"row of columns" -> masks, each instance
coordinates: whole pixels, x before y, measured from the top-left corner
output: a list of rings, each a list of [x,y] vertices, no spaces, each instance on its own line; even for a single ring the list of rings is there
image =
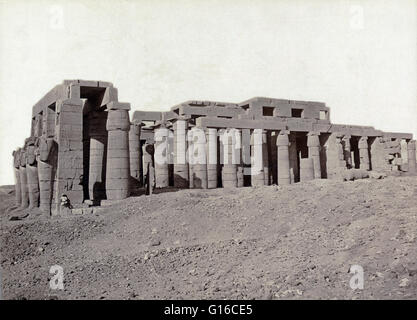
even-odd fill
[[[218,170],[217,129],[213,128],[200,129],[196,127],[190,129],[187,137],[188,127],[186,120],[180,119],[173,124],[174,142],[174,186],[180,188],[190,187],[195,188],[217,188]],[[242,187],[244,182],[244,168],[241,157],[242,141],[242,134],[240,129],[222,129],[218,131],[220,137],[220,156],[222,160],[221,180],[224,187]],[[269,157],[266,131],[262,129],[253,129],[250,142],[251,150],[251,164],[250,171],[252,186],[266,185],[270,184]],[[277,156],[277,182],[282,185],[294,182],[290,172],[291,167],[290,150],[289,131],[281,130],[276,140]],[[307,140],[310,158],[305,166],[303,158],[300,164],[303,170],[309,174],[303,175],[302,180],[316,179],[321,178],[320,149],[319,133],[309,133]],[[204,162],[192,163],[194,158],[204,158]],[[204,132],[203,136],[197,136],[200,132]],[[156,170],[156,179],[158,179],[158,170]],[[158,131],[156,129],[155,137]]]
[[[160,188],[169,187],[169,156],[173,155],[174,186],[180,188],[216,188],[219,170],[219,152],[223,162],[221,174],[223,187],[242,187],[244,183],[244,168],[242,160],[242,132],[238,129],[221,129],[220,151],[218,148],[218,130],[214,128],[207,128],[203,131],[196,127],[192,128],[189,132],[187,119],[177,119],[173,125],[173,142],[170,141],[170,130],[163,125],[155,128],[155,145],[146,144],[140,149],[140,141],[141,123],[130,123],[128,109],[121,104],[111,103],[108,107],[106,122],[106,132],[96,130],[90,133],[90,148],[89,191],[91,199],[96,197],[96,192],[106,191],[107,199],[122,199],[128,197],[132,189],[141,187],[141,172],[155,180],[155,187]],[[52,183],[54,174],[53,157],[54,139],[42,136],[37,139],[29,138],[25,143],[25,147],[14,152],[14,170],[16,182],[16,203],[22,208],[39,206],[45,213],[50,214],[53,189]],[[251,136],[251,162],[250,173],[253,186],[270,184],[268,138],[265,129],[254,129]],[[294,159],[295,141],[290,141],[288,130],[281,130],[276,138],[277,181],[280,186],[294,182],[294,171],[298,171],[298,162]],[[300,181],[321,178],[320,145],[319,133],[311,132],[307,135],[308,158],[299,160]],[[337,135],[335,139],[337,146],[337,157],[345,166],[351,164],[350,137]],[[369,148],[367,137],[360,137],[358,144],[361,169],[370,170]],[[409,172],[416,173],[416,140],[409,140],[408,146]],[[96,117],[92,114],[90,127],[94,127]],[[103,159],[107,159],[105,167],[105,176],[103,172]],[[154,170],[150,176],[148,170]],[[159,161],[166,158],[166,162]],[[107,139],[102,138],[107,134]]]
[[[45,171],[46,171],[40,158],[39,147],[36,143],[37,141],[33,138],[29,138],[25,140],[25,145],[23,148],[19,148],[13,152],[13,158],[14,156],[13,164],[15,176],[15,193],[16,205],[20,207],[20,209],[30,208],[30,209],[38,207],[40,204],[40,199],[42,204],[41,209],[45,209],[44,202],[45,199],[50,199],[50,187],[47,193],[46,191],[44,180]]]

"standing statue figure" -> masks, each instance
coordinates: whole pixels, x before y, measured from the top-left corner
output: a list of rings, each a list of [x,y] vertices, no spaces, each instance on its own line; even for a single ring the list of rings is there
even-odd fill
[[[21,194],[20,170],[19,172],[20,165],[20,148],[16,149],[18,150],[13,151],[12,156],[13,154],[13,166],[15,177],[15,192],[16,206],[20,206],[22,201]]]
[[[26,140],[27,147],[26,168],[28,190],[29,202],[29,209],[37,208],[39,205],[39,187],[38,172],[38,168],[36,158],[37,149],[36,145],[36,138],[31,137]]]
[[[50,216],[51,212],[51,205],[53,189],[53,171],[54,161],[53,159],[55,142],[54,142],[53,138],[47,138],[42,136],[37,140],[38,148],[38,154],[37,159],[39,171],[38,178],[39,178],[40,200],[40,208],[45,216]]]

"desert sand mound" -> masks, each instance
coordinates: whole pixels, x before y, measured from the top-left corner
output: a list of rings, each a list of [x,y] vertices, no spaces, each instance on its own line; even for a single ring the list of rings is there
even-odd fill
[[[198,190],[174,190],[150,196],[133,197],[95,210],[93,214],[50,219],[40,218],[29,212],[29,216],[21,221],[9,221],[10,209],[14,203],[13,192],[4,187],[0,193],[1,211],[1,261],[4,298],[13,299],[70,299],[189,299],[193,298],[212,299],[333,299],[390,299],[417,299],[417,177],[389,177],[381,180],[368,179],[344,182],[319,180],[282,187],[272,186],[253,188]],[[364,290],[352,290],[348,284],[352,276],[348,271],[352,265],[361,265],[364,270]],[[64,268],[64,290],[49,289],[50,269],[55,264]]]

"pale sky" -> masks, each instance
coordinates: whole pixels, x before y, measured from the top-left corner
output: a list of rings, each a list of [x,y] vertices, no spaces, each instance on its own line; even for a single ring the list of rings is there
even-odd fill
[[[30,133],[31,107],[53,87],[66,79],[78,79],[110,81],[119,89],[119,101],[130,102],[133,110],[167,110],[175,104],[193,99],[239,102],[255,96],[316,101],[325,102],[331,109],[331,122],[361,125],[371,125],[380,130],[410,132],[417,136],[417,0],[368,1],[306,0],[209,1],[115,0],[42,1],[0,0],[0,185],[13,184],[12,151],[21,146]]]

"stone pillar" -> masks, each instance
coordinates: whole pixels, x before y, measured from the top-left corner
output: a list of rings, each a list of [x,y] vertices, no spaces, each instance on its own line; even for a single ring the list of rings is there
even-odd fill
[[[267,133],[264,129],[262,132],[262,159],[263,163],[264,181],[264,185],[268,185],[270,184],[270,180],[269,178],[270,174],[269,169],[269,161],[268,146]]]
[[[235,156],[235,152],[236,138],[234,129],[227,129],[222,132],[221,140],[223,145],[223,162],[224,162],[222,170],[222,182],[224,188],[230,188],[237,187],[237,168]]]
[[[317,179],[315,176],[314,159],[312,158],[304,158],[300,159],[300,182],[312,180],[316,178]]]
[[[27,163],[26,167],[27,179],[28,190],[29,202],[29,208],[35,208],[39,206],[39,189],[38,170],[35,151],[34,138],[33,138],[28,142],[27,151]]]
[[[19,172],[21,191],[21,208],[23,209],[28,207],[29,205],[29,201],[28,188],[27,181],[26,164],[27,160],[26,159],[26,151],[25,149],[21,149],[20,156],[21,154],[20,161]]]
[[[84,180],[83,176],[84,172],[83,165],[83,100],[73,98],[64,100],[60,99],[56,101],[55,138],[58,146],[57,150],[56,171],[56,181],[54,187],[54,205],[52,209],[52,214],[57,215],[61,214],[65,215],[71,212],[69,209],[61,206],[61,198],[64,194],[73,208],[79,205],[81,205],[84,199]]]
[[[194,181],[193,166],[191,162],[193,157],[194,150],[193,137],[193,133],[191,130],[187,130],[187,143],[188,149],[186,153],[186,161],[188,164],[188,178],[189,176],[188,182],[188,186],[190,189],[194,188]]]
[[[154,133],[155,146],[154,157],[155,179],[155,188],[164,188],[169,186],[169,180],[168,157],[168,140],[169,130],[161,123],[159,127],[155,128]]]
[[[205,133],[203,129],[199,127],[195,127],[191,129],[192,145],[192,150],[189,164],[192,168],[193,177],[192,178],[193,184],[192,188],[198,188],[207,189],[208,187],[207,176],[208,178],[207,165],[207,144],[206,137]]]
[[[249,129],[241,129],[241,157],[243,168],[244,182],[244,186],[248,186],[251,185],[251,164],[252,160],[251,153],[251,130]]]
[[[105,186],[106,176],[106,161],[108,133],[107,134],[106,126],[108,113],[104,111],[91,111],[89,114],[89,130],[90,144],[89,142],[90,150],[89,173],[88,179],[89,191],[89,196],[90,200],[98,200],[106,198],[106,190]]]
[[[42,136],[43,128],[42,129],[43,122],[43,118],[41,114],[39,114],[36,116],[35,127],[34,133],[35,137],[40,137]]]
[[[15,179],[15,192],[16,206],[20,206],[22,202],[21,194],[20,175],[19,171],[20,163],[20,148],[18,149],[12,153],[13,157],[13,167]]]
[[[401,152],[401,139],[398,139],[398,138],[393,141],[395,144],[396,151],[394,155],[393,153],[394,158],[392,162],[392,170],[396,171],[400,171],[402,163]]]
[[[329,137],[326,143],[326,155],[327,159],[326,163],[327,171],[327,177],[331,179],[339,179],[341,176],[341,171],[347,170],[346,166],[346,162],[344,159],[344,153],[341,139],[344,135],[340,133],[332,133]]]
[[[107,164],[106,171],[106,191],[107,199],[114,200],[125,199],[130,195],[129,188],[130,167],[129,160],[129,133],[130,125],[129,116],[130,104],[117,102],[113,102],[108,105],[108,116],[106,128],[108,132]]]
[[[300,180],[299,173],[297,148],[296,137],[296,133],[291,133],[293,134],[289,134],[288,139],[289,137],[289,155],[290,173],[290,177],[291,183],[294,183],[299,181]]]
[[[140,138],[141,128],[142,124],[134,122],[130,126],[129,137],[129,141],[130,175],[130,189],[131,193],[136,193],[142,185],[141,175],[142,169],[141,167],[142,163],[141,159],[142,157],[142,153],[140,145]]]
[[[176,119],[173,124],[174,136],[174,186],[178,188],[185,188],[189,187],[189,170],[187,161],[187,131],[188,125],[186,119]]]
[[[243,165],[242,148],[242,131],[239,129],[235,129],[236,144],[235,145],[235,157],[237,164],[237,187],[243,187],[244,185],[244,169]]]
[[[416,174],[416,140],[409,140],[407,146],[408,164],[408,172],[411,174]]]
[[[360,138],[358,144],[360,159],[360,169],[366,170],[370,170],[369,150],[368,143],[368,137],[364,136]]]
[[[309,158],[311,158],[313,162],[314,178],[315,179],[321,179],[321,174],[320,153],[320,146],[319,133],[311,132],[307,134],[307,142]]]
[[[346,161],[346,165],[348,169],[352,168],[353,166],[352,162],[351,145],[350,141],[351,137],[350,135],[344,135],[342,139],[342,143],[344,155],[344,160]]]
[[[258,186],[265,185],[264,168],[265,164],[264,159],[264,145],[266,141],[263,141],[266,137],[265,133],[263,129],[254,129],[252,134],[251,141],[251,147],[252,145],[251,152],[252,159],[251,166],[251,178],[252,186]]]
[[[213,128],[207,128],[206,131],[207,148],[206,152],[207,156],[207,186],[209,189],[213,188],[217,188],[217,165],[218,160],[217,156],[218,152],[217,147],[217,129]]]
[[[388,159],[385,157],[389,154],[386,154],[385,147],[385,142],[383,138],[384,137],[375,137],[374,141],[372,142],[370,150],[371,150],[372,164],[372,170],[377,171],[388,171]]]
[[[143,167],[143,181],[146,191],[147,194],[152,194],[152,192],[155,186],[155,170],[153,158],[154,152],[154,145],[150,144],[146,142],[142,147]]]
[[[290,172],[289,149],[289,140],[287,131],[281,130],[277,138],[277,157],[278,165],[277,163],[278,171],[278,185],[287,185],[291,183]]]
[[[55,124],[56,116],[55,108],[46,107],[43,111],[41,122],[42,131],[38,143],[38,173],[40,197],[40,209],[44,216],[49,217],[51,216],[53,198],[56,191],[56,179],[58,150],[57,143],[55,140],[56,126]]]
[[[50,216],[51,212],[52,193],[53,189],[52,183],[53,179],[52,175],[53,171],[53,164],[51,163],[52,153],[54,152],[53,147],[55,143],[52,138],[47,139],[41,136],[39,143],[39,155],[37,160],[38,164],[38,173],[40,196],[40,209],[44,214],[46,216]]]

